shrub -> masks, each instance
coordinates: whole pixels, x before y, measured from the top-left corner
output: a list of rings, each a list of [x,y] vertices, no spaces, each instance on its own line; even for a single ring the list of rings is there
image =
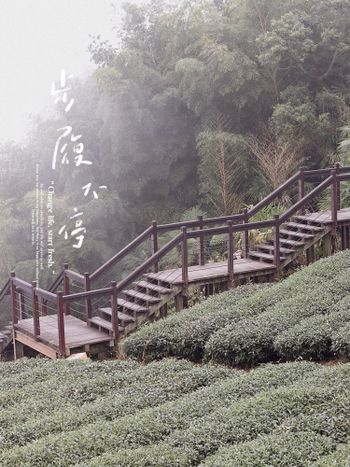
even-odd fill
[[[315,467],[335,467],[346,466],[350,465],[350,444],[345,444],[343,445],[338,445],[337,449],[332,453],[328,455],[321,457],[318,462],[315,463]]]
[[[273,344],[276,334],[270,335],[270,330],[260,324],[262,320],[269,319],[270,315],[264,315],[259,321],[259,315],[273,311],[275,322],[277,313],[283,314],[286,308],[289,312],[284,321],[280,319],[271,326],[280,325],[279,331],[284,331],[286,324],[293,326],[303,319],[317,313],[326,313],[336,298],[341,299],[350,288],[348,277],[350,266],[350,252],[343,252],[332,257],[321,260],[306,268],[300,270],[283,281],[272,286],[260,288],[256,286],[240,287],[231,291],[210,298],[203,303],[159,321],[145,326],[124,341],[124,351],[127,356],[146,361],[172,356],[190,359],[195,361],[202,358],[206,346],[206,356],[220,362],[229,363],[254,363],[277,357]],[[231,330],[238,332],[237,341],[229,339]],[[247,349],[246,354],[237,355],[241,346],[243,351],[245,342]],[[222,349],[220,345],[221,337],[226,343]],[[341,278],[339,285],[335,277]],[[213,337],[212,345],[208,342]],[[249,328],[244,333],[244,327]],[[214,337],[217,332],[217,341]],[[253,347],[256,339],[257,345]],[[233,351],[229,350],[233,345]],[[289,317],[290,323],[286,322]]]
[[[209,298],[202,303],[158,321],[144,326],[125,340],[123,346],[123,351],[126,356],[144,361],[155,360],[171,356],[186,358],[196,361],[202,358],[206,341],[212,333],[230,323],[238,320],[245,311],[252,313],[252,307],[248,305],[251,300],[251,296],[257,295],[257,300],[263,303],[267,300],[269,305],[273,299],[267,291],[268,286],[249,285],[237,288]]]
[[[300,432],[296,433],[291,432],[282,434],[281,433],[261,436],[252,441],[241,443],[228,447],[220,448],[216,454],[207,458],[201,465],[207,467],[219,467],[223,466],[238,467],[250,467],[266,465],[268,466],[303,467],[311,461],[316,461],[320,456],[330,453],[335,447],[335,443],[325,436],[310,432]]]
[[[256,317],[242,320],[234,325],[229,325],[213,334],[206,344],[206,358],[218,362],[232,365],[251,364],[272,360],[278,358],[278,354],[274,345],[274,341],[279,334],[296,325],[306,318],[318,314],[328,313],[334,304],[350,292],[349,271],[343,271],[332,281],[328,279],[323,281],[319,280],[306,291],[304,286],[295,291],[295,296],[282,301]]]
[[[347,322],[340,328],[332,333],[331,337],[332,339],[332,348],[333,352],[340,356],[350,357],[350,322]],[[350,314],[350,309],[349,312]]]
[[[74,381],[76,394],[72,397],[68,397],[71,382],[64,381],[54,390],[49,391],[41,396],[38,403],[37,393],[32,399],[34,405],[40,405],[35,411],[37,416],[40,412],[40,417],[32,417],[32,412],[20,410],[21,406],[17,404],[12,410],[3,410],[0,417],[7,421],[0,426],[0,448],[4,449],[16,444],[21,445],[47,434],[76,428],[84,424],[117,418],[144,408],[161,404],[169,400],[174,400],[182,395],[230,376],[230,371],[226,369],[207,366],[194,367],[189,362],[181,361],[163,361],[140,367],[120,375],[118,371],[108,376],[109,384],[103,384],[102,378],[96,378],[88,384],[83,379]],[[27,391],[22,391],[23,405],[33,407],[27,395]],[[92,397],[83,405],[82,401],[86,390],[91,390]],[[98,386],[98,396],[96,389],[94,385]],[[81,401],[78,396],[83,396]]]
[[[152,445],[150,446],[142,447],[135,449],[122,449],[116,452],[108,453],[90,460],[81,464],[76,467],[116,467],[148,467],[152,466],[161,467],[188,467],[190,463],[189,455],[180,448],[173,448],[162,445]]]
[[[333,312],[328,315],[316,315],[301,321],[299,324],[283,332],[277,336],[274,342],[274,346],[279,355],[287,359],[295,359],[299,358],[308,359],[315,359],[319,360],[330,356],[334,353],[339,354],[334,347],[332,352],[332,333],[337,330],[346,323],[350,321],[350,315],[349,311],[339,311]]]
[[[3,452],[0,457],[0,465],[5,466],[26,464],[33,465],[62,465],[85,461],[90,458],[100,455],[106,451],[118,450],[122,448],[133,448],[161,441],[174,430],[187,428],[193,424],[195,420],[200,420],[206,415],[213,413],[221,407],[227,405],[263,390],[290,384],[296,380],[314,372],[316,367],[313,363],[304,363],[300,364],[270,365],[250,373],[232,372],[232,377],[221,383],[216,383],[209,387],[198,390],[175,401],[166,403],[154,408],[143,410],[134,415],[125,416],[113,421],[98,421],[82,427],[76,430],[46,436],[26,446],[13,448]]]

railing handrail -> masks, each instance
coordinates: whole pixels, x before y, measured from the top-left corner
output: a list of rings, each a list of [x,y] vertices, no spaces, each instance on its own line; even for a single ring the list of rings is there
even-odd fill
[[[279,219],[280,223],[282,223],[289,218],[296,212],[306,205],[306,203],[312,199],[318,194],[332,184],[333,178],[334,177],[330,176],[322,182],[300,200],[297,202],[281,215],[280,215]]]
[[[250,209],[248,211],[248,218],[252,217],[254,215],[262,209],[267,206],[285,190],[291,186],[293,184],[300,179],[301,173],[300,169],[299,171],[287,180],[279,187]]]
[[[153,226],[150,226],[135,239],[127,245],[115,255],[106,262],[90,275],[90,279],[93,280],[102,274],[105,270],[114,265],[125,257],[129,254],[131,250],[132,250],[141,244],[150,237],[153,231]]]
[[[176,236],[144,262],[144,263],[134,270],[134,271],[121,281],[117,285],[118,292],[122,290],[130,284],[142,274],[148,270],[152,266],[155,264],[164,256],[176,246],[181,242],[182,237],[182,233]]]

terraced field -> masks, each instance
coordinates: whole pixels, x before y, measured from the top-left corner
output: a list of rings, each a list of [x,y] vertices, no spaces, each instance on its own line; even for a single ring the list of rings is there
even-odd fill
[[[233,366],[249,366],[264,362],[303,359],[320,360],[337,357],[350,357],[350,252],[346,251],[319,261],[306,268],[300,270],[284,280],[271,286],[246,286],[212,297],[203,303],[163,320],[144,327],[127,339],[124,345],[125,354],[129,357],[145,361],[150,361],[172,356],[188,359],[194,361],[203,360]]]
[[[158,322],[146,326],[125,341],[125,354],[135,359],[98,362],[47,361],[43,359],[21,360],[16,363],[0,363],[0,467],[35,466],[77,466],[81,467],[120,466],[188,467],[193,466],[319,466],[350,466],[350,363],[345,363],[350,354],[350,252],[320,261],[275,285],[241,287],[211,298],[201,304]],[[340,357],[338,364],[324,365],[322,359]]]
[[[119,361],[96,363],[58,362],[35,360],[0,364],[1,407],[0,418],[0,466],[7,466],[181,466],[204,465],[212,466],[305,465],[316,462],[320,465],[346,465],[350,450],[350,420],[348,416],[350,405],[350,363],[327,368],[312,362],[301,362],[285,364],[269,364],[248,372],[207,365],[199,366],[188,362],[166,360],[145,365],[128,361]]]

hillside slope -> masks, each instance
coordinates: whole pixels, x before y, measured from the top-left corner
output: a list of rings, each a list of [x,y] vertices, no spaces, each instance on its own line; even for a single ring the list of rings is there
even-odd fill
[[[98,363],[57,362],[34,360],[0,364],[0,420],[0,466],[7,466],[133,466],[190,466],[194,465],[221,466],[293,465],[302,466],[317,462],[321,465],[330,465],[338,459],[337,465],[346,465],[350,450],[350,420],[348,416],[350,405],[350,363],[327,368],[311,362],[303,362],[275,365],[269,364],[249,372],[238,371],[208,365],[196,366],[188,362],[166,360],[145,365],[128,361],[118,361]]]
[[[350,303],[350,252],[346,251],[322,260],[300,270],[284,280],[271,286],[247,286],[238,288],[211,298],[200,304],[158,322],[147,325],[125,340],[124,351],[128,357],[149,361],[171,356],[190,359],[194,361],[202,359],[228,365],[249,365],[276,360],[313,359],[318,360],[331,357],[350,356],[350,315],[348,311]]]

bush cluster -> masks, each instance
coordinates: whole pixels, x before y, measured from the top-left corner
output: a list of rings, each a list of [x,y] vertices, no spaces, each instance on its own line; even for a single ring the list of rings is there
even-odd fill
[[[329,278],[329,270],[322,276],[315,265],[302,271],[301,275],[317,273],[307,288],[301,285],[290,290],[286,298],[254,317],[245,318],[234,324],[229,325],[213,334],[206,344],[205,353],[206,359],[230,365],[254,364],[283,358],[287,359],[310,358],[321,359],[333,352],[337,355],[349,355],[349,325],[341,326],[350,319],[347,313],[347,305],[350,294],[350,260],[346,269],[340,269],[333,257],[331,263],[334,270],[333,278]],[[335,308],[335,304],[341,301],[342,307]],[[321,271],[327,261],[321,262]]]
[[[261,465],[261,460],[267,465],[305,465],[336,452],[337,444],[350,442],[350,363],[326,368],[310,361],[282,364],[268,364],[248,372],[207,365],[194,365],[186,361],[164,360],[146,365],[133,362],[109,362],[98,364],[41,362],[31,368],[42,376],[40,393],[31,389],[33,381],[20,362],[18,372],[4,366],[4,390],[6,394],[6,380],[24,379],[14,401],[2,407],[8,416],[20,412],[28,401],[33,411],[12,420],[1,426],[0,466],[7,467],[17,465],[55,466],[74,465],[95,467],[99,465],[189,467],[195,465]],[[58,409],[50,413],[48,404],[40,405],[41,400],[57,400],[62,403],[61,414]],[[39,411],[35,410],[34,400],[38,401]],[[46,380],[50,390],[45,392]],[[67,401],[65,406],[63,393]]]
[[[170,356],[189,359],[195,361],[203,358],[228,365],[249,365],[279,359],[295,359],[299,358],[320,359],[332,354],[341,355],[350,355],[349,340],[349,329],[345,326],[338,327],[337,321],[344,323],[348,322],[346,312],[350,298],[350,252],[347,251],[319,261],[297,272],[283,281],[272,286],[246,286],[212,297],[205,302],[163,320],[145,326],[125,340],[124,351],[127,356],[143,361],[155,360]],[[335,307],[336,302],[342,303],[342,307]]]

